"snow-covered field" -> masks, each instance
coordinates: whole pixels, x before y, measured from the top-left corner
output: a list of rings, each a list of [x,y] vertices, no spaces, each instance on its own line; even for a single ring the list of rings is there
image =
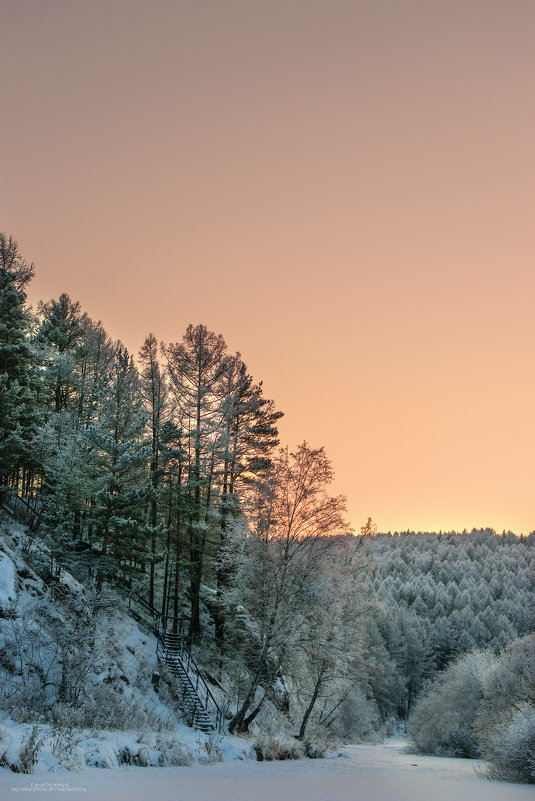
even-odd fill
[[[325,759],[262,763],[247,761],[235,761],[187,767],[154,768],[124,767],[108,770],[94,768],[78,773],[19,775],[0,768],[0,797],[2,801],[31,793],[33,798],[40,795],[50,801],[80,796],[89,801],[534,801],[533,785],[515,785],[488,781],[475,773],[476,763],[468,760],[418,756],[402,753],[403,742],[393,741],[384,745],[372,746],[360,745],[345,747],[340,755]]]

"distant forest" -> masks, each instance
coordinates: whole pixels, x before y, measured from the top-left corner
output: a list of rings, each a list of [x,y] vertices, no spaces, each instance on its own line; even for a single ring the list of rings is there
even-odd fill
[[[328,492],[334,471],[324,450],[302,443],[293,449],[280,446],[277,425],[282,414],[237,353],[230,353],[222,336],[201,325],[189,325],[176,343],[162,344],[149,332],[135,357],[65,293],[30,310],[25,293],[34,273],[11,236],[0,234],[0,494],[4,508],[29,523],[27,551],[34,554],[34,566],[52,579],[66,569],[99,592],[111,584],[126,595],[141,599],[163,628],[176,630],[186,618],[189,641],[208,670],[237,699],[229,730],[245,732],[268,702],[290,719],[299,737],[321,727],[342,737],[365,737],[408,717],[417,698],[437,673],[463,652],[486,647],[496,652],[534,629],[534,532],[526,538],[484,530],[469,533],[379,534],[370,519],[354,535],[345,519],[345,500]]]
[[[488,647],[498,651],[513,640],[531,633],[535,628],[535,534],[519,538],[510,533],[498,535],[491,529],[460,533],[405,533],[397,535],[381,534],[374,537],[369,548],[372,558],[369,580],[382,606],[378,626],[389,652],[404,679],[404,689],[397,708],[407,715],[413,701],[429,678],[462,652]]]

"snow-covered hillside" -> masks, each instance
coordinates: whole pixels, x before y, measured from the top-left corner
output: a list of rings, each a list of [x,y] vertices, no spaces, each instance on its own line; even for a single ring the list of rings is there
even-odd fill
[[[97,594],[85,588],[64,569],[57,584],[48,586],[30,566],[29,544],[24,527],[4,519],[0,529],[0,701],[0,765],[17,772],[79,770],[88,766],[108,768],[124,764],[164,766],[209,762],[225,758],[254,758],[251,742],[242,739],[198,732],[185,725],[171,682],[153,680],[159,676],[155,634],[130,616],[125,601],[111,592]]]

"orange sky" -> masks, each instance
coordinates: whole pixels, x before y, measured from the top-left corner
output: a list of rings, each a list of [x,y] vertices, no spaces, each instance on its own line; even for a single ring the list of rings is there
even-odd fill
[[[165,341],[179,341],[188,323],[202,322],[223,336],[285,413],[281,428],[283,442],[325,445],[337,473],[336,490],[347,495],[351,520],[357,529],[371,515],[381,530],[458,529],[485,526],[527,533],[535,528],[535,261],[535,4],[527,0],[37,0],[4,0],[1,5],[2,149],[0,228],[18,239],[24,256],[38,265],[30,300],[49,299],[66,291],[135,353],[149,330]]]

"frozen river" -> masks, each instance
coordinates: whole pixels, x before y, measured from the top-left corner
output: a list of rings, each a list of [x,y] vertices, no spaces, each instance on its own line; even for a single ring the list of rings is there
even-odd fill
[[[0,800],[5,801],[16,798],[40,797],[47,801],[64,801],[78,797],[88,801],[535,801],[534,785],[518,785],[490,782],[475,773],[476,762],[466,760],[418,756],[402,753],[402,743],[391,742],[380,746],[345,746],[341,756],[327,759],[264,763],[239,761],[179,768],[140,768],[130,767],[108,770],[91,769],[84,772],[25,776],[14,774],[6,769],[0,769]]]

